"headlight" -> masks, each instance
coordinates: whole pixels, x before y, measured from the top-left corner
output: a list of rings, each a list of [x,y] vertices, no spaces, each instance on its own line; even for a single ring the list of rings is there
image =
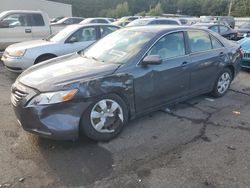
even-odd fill
[[[73,98],[74,96],[78,91],[77,89],[72,89],[74,90],[62,91],[46,93],[43,93],[35,97],[29,102],[28,106],[46,105],[51,104],[59,103],[67,101]]]
[[[8,55],[11,57],[20,57],[24,56],[24,55],[26,51],[27,50],[18,50],[16,51],[8,51]]]

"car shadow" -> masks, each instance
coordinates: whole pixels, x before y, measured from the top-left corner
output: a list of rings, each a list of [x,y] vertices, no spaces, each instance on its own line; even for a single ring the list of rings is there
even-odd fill
[[[14,83],[16,79],[20,74],[21,73],[16,73],[8,71],[9,70],[5,70],[5,68],[1,60],[0,63],[0,73],[4,75],[11,83]]]
[[[99,146],[98,143],[92,141],[86,138],[81,138],[75,142],[69,141],[57,141],[40,138],[38,138],[37,143],[40,152],[42,156],[45,161],[45,165],[41,165],[49,175],[56,181],[53,186],[64,186],[68,187],[75,186],[85,186],[90,184],[96,181],[107,177],[111,174],[113,161],[112,155],[109,151],[104,148]]]

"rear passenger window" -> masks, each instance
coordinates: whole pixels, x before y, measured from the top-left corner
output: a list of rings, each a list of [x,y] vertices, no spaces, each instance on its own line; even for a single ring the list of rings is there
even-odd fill
[[[219,33],[219,29],[218,26],[212,26],[210,29],[215,32],[218,33]]]
[[[109,22],[103,19],[98,19],[98,23],[107,23]]]
[[[178,32],[176,33],[168,34],[157,42],[153,47],[148,54],[149,55],[158,55],[163,59],[172,58],[185,55],[185,48],[184,37],[183,32]]]
[[[214,49],[218,48],[222,48],[223,46],[218,40],[213,37],[211,37],[212,45]]]
[[[177,25],[179,24],[175,21],[171,20],[158,20],[158,24],[171,25]]]
[[[189,41],[191,49],[192,52],[196,52],[209,50],[213,48],[212,47],[209,35],[207,33],[198,31],[188,31]]]
[[[230,29],[225,26],[220,26],[220,32],[223,33],[228,31]]]
[[[32,25],[33,26],[44,26],[45,24],[43,18],[41,14],[34,14],[30,15],[32,16],[32,22],[33,20]]]
[[[101,38],[117,30],[118,30],[118,28],[110,26],[100,26],[100,28]]]

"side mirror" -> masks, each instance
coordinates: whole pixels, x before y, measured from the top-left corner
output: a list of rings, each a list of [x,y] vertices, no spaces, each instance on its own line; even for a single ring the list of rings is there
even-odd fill
[[[71,37],[68,41],[68,43],[73,43],[78,42],[78,39],[75,37]]]
[[[158,65],[162,63],[162,60],[160,56],[158,55],[149,55],[145,57],[142,61],[142,65],[146,66],[147,65]]]

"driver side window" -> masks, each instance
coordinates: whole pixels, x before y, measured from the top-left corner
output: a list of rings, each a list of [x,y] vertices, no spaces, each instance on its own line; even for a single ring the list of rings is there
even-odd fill
[[[185,47],[184,36],[183,32],[178,32],[176,33],[172,33],[167,35],[158,41],[149,52],[148,55],[158,55],[162,58],[160,59],[165,59],[172,58],[185,55]]]
[[[31,26],[30,20],[28,14],[13,14],[6,16],[2,21],[8,24],[10,28],[11,27],[20,27]]]
[[[81,42],[93,41],[97,40],[96,35],[96,28],[94,27],[87,27],[89,28],[84,28],[80,29],[73,34],[68,40],[68,41]]]

